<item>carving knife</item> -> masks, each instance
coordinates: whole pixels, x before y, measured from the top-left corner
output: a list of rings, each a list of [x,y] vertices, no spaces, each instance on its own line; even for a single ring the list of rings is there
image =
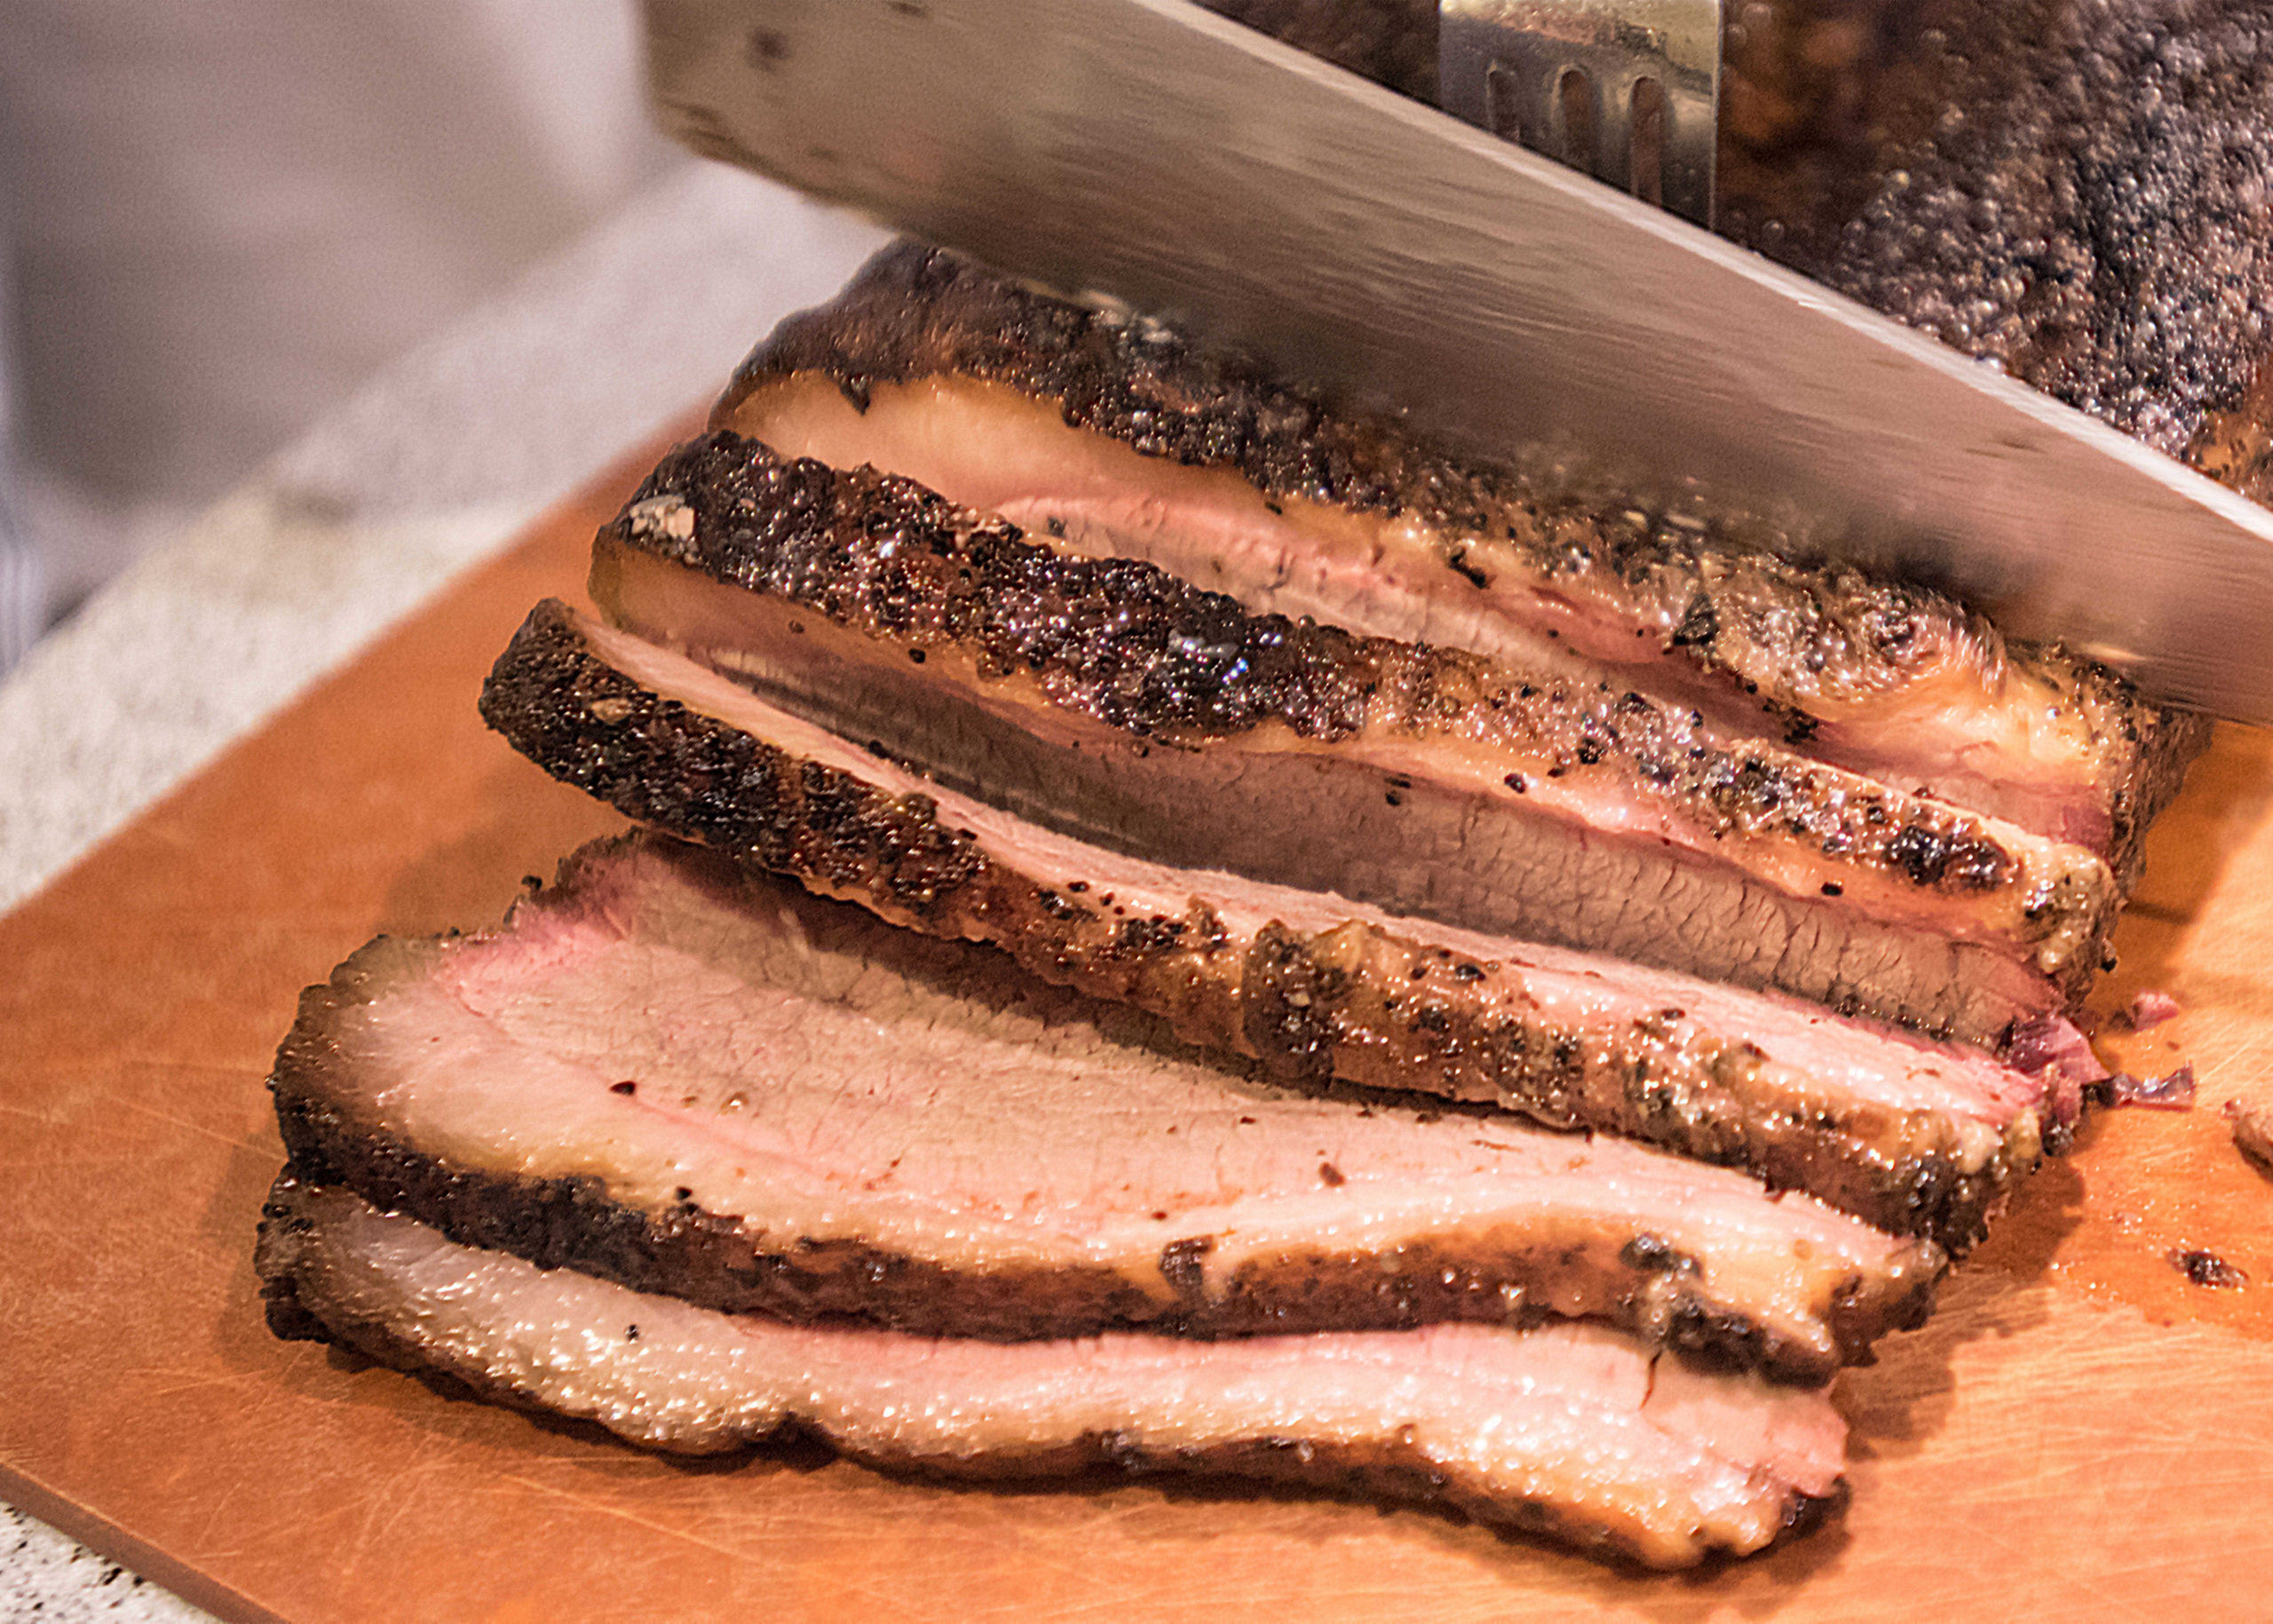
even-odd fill
[[[2273,723],[2273,513],[2086,416],[1675,217],[1181,0],[645,0],[651,93],[664,124],[685,143],[1065,292],[1109,295],[1257,353],[1304,377],[1390,404],[1474,453],[1504,458],[1523,446],[1567,445],[1606,467],[1646,471],[1652,486],[1789,521],[1812,545],[1950,589],[2020,637],[2055,638],[2127,671],[2155,696],[2252,723]]]

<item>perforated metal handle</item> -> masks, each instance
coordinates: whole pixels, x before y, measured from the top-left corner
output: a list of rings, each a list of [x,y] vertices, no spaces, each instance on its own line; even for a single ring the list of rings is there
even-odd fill
[[[1439,0],[1440,100],[1445,110],[1709,227],[1713,218],[1722,22],[1722,0]]]

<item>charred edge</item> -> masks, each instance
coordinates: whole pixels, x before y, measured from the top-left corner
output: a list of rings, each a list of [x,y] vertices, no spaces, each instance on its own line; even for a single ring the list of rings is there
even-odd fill
[[[1352,1282],[1363,1279],[1374,1328],[1409,1329],[1442,1322],[1493,1323],[1528,1330],[1559,1316],[1553,1304],[1563,1292],[1578,1293],[1590,1306],[1587,1315],[1681,1354],[1685,1363],[1712,1372],[1752,1374],[1776,1384],[1807,1388],[1823,1385],[1841,1363],[1868,1362],[1865,1348],[1846,1349],[1833,1360],[1703,1292],[1701,1264],[1675,1272],[1635,1262],[1608,1236],[1599,1245],[1551,1240],[1520,1253],[1521,1267],[1479,1267],[1473,1257],[1425,1240],[1400,1245],[1393,1269],[1374,1257],[1323,1256],[1239,1266],[1225,1282],[1211,1319],[1218,1335],[1258,1335],[1293,1334],[1324,1321],[1337,1324]]]
[[[2104,707],[2126,720],[2141,736],[2139,761],[2131,780],[2115,794],[2109,862],[2122,894],[2128,896],[2136,883],[2142,865],[2142,849],[2148,828],[2177,795],[2193,762],[2207,749],[2213,734],[2213,719],[2206,715],[2148,706],[2124,685]]]
[[[486,682],[480,702],[484,718],[524,754],[557,777],[632,817],[761,867],[821,886],[866,895],[878,910],[903,921],[930,921],[950,914],[988,885],[986,861],[971,837],[939,826],[923,797],[894,798],[843,772],[802,760],[649,691],[593,655],[562,605],[549,601],[533,612]]]
[[[1683,1284],[1668,1292],[1658,1272],[1556,1240],[1489,1258],[1422,1241],[1401,1248],[1394,1271],[1371,1255],[1295,1254],[1239,1268],[1211,1300],[1203,1267],[1216,1240],[1191,1235],[1163,1247],[1156,1265],[1173,1298],[1147,1293],[1109,1267],[962,1272],[858,1242],[795,1242],[783,1251],[764,1250],[736,1221],[681,1201],[653,1212],[620,1204],[595,1177],[542,1179],[459,1168],[348,1121],[327,1104],[302,1068],[323,1065],[321,1041],[309,1041],[280,1064],[273,1086],[289,1157],[284,1180],[346,1188],[374,1206],[416,1219],[457,1244],[496,1251],[728,1313],[753,1313],[794,1324],[854,1322],[915,1334],[1018,1341],[1138,1329],[1198,1339],[1333,1330],[1403,1330],[1445,1321],[1535,1324],[1550,1316],[1536,1303],[1581,1302],[1590,1317],[1675,1349],[1703,1369],[1754,1373],[1784,1385],[1820,1386],[1835,1370],[1820,1354]],[[271,1315],[281,1335],[297,1324],[289,1303]]]
[[[1141,560],[1069,557],[1026,543],[1016,526],[985,522],[915,483],[862,469],[842,473],[810,459],[783,460],[758,441],[720,430],[672,451],[604,535],[620,546],[653,554],[727,584],[792,601],[866,635],[922,648],[962,647],[992,677],[1046,670],[1070,686],[1053,701],[1139,736],[1224,739],[1277,720],[1305,738],[1335,741],[1356,733],[1398,646],[1357,638],[1338,629],[1248,614],[1232,598],[1192,586]],[[677,535],[646,518],[657,498],[682,501],[695,517],[692,535]]]
[[[1205,1260],[1216,1249],[1215,1237],[1201,1235],[1174,1241],[1160,1249],[1159,1271],[1182,1301],[1192,1304],[1204,1302],[1206,1292]]]
[[[352,958],[325,985],[308,989],[270,1081],[289,1160],[284,1179],[346,1188],[374,1206],[416,1219],[458,1244],[501,1252],[729,1313],[756,1313],[793,1323],[852,1321],[917,1334],[1019,1341],[1131,1328],[1198,1338],[1336,1329],[1407,1329],[1434,1322],[1531,1323],[1540,1303],[1579,1304],[1587,1317],[1674,1347],[1704,1368],[1753,1372],[1786,1385],[1820,1386],[1836,1368],[1821,1355],[1694,1288],[1694,1271],[1671,1279],[1650,1260],[1561,1238],[1479,1256],[1423,1239],[1402,1248],[1392,1271],[1373,1254],[1295,1253],[1239,1267],[1211,1299],[1203,1266],[1216,1243],[1203,1234],[1168,1242],[1156,1262],[1166,1295],[1106,1267],[962,1272],[857,1241],[792,1244],[768,1251],[737,1221],[681,1200],[654,1211],[619,1203],[595,1177],[543,1179],[454,1166],[342,1113],[325,1074],[339,1059],[329,1033],[339,1012],[364,1001],[375,978]]]
[[[659,1216],[615,1205],[594,1179],[537,1181],[457,1170],[381,1138],[311,1131],[316,1111],[279,1104],[294,1157],[289,1174],[309,1183],[335,1184],[434,1228],[459,1244],[511,1253],[545,1268],[567,1267],[638,1290],[663,1292],[717,1311],[760,1313],[796,1324],[853,1319],[913,1333],[1020,1340],[1137,1328],[1198,1338],[1341,1329],[1406,1329],[1447,1320],[1536,1323],[1546,1315],[1509,1311],[1510,1295],[1518,1305],[1573,1286],[1601,1300],[1601,1319],[1673,1346],[1703,1368],[1752,1372],[1785,1383],[1818,1386],[1832,1374],[1820,1359],[1738,1313],[1683,1292],[1665,1299],[1558,1248],[1501,1259],[1488,1270],[1420,1246],[1387,1274],[1371,1258],[1285,1259],[1266,1269],[1242,1269],[1220,1303],[1206,1300],[1203,1265],[1214,1240],[1193,1236],[1163,1248],[1158,1266],[1179,1298],[1173,1307],[1150,1299],[1106,1270],[972,1277],[856,1244],[797,1248],[785,1255],[756,1251],[728,1220],[680,1206]]]
[[[1347,976],[1339,970],[1319,964],[1299,937],[1274,920],[1258,931],[1249,950],[1241,977],[1242,1030],[1247,1046],[1273,1076],[1314,1084],[1335,1074],[1336,1047],[1342,1038],[1335,1010],[1347,989]]]
[[[454,1167],[385,1135],[360,1129],[322,1104],[284,1067],[275,1082],[280,1124],[290,1158],[287,1173],[305,1183],[345,1187],[374,1206],[412,1217],[460,1245],[507,1253],[545,1269],[566,1268],[635,1290],[668,1295],[717,1312],[760,1314],[796,1325],[851,1319],[918,1335],[952,1335],[1006,1341],[1088,1335],[1102,1329],[1150,1325],[1161,1316],[1159,1303],[1109,1269],[971,1275],[861,1243],[794,1244],[785,1252],[763,1249],[734,1221],[683,1203],[650,1212],[615,1202],[601,1180],[587,1177],[538,1179]]]
[[[811,370],[864,393],[872,385],[951,372],[1009,385],[1057,405],[1067,422],[1120,440],[1142,453],[1186,464],[1231,464],[1264,492],[1390,514],[1406,511],[1416,490],[1435,487],[1447,516],[1480,527],[1485,512],[1474,479],[1390,426],[1336,414],[1319,395],[1275,384],[1237,358],[1203,353],[1159,325],[1098,313],[1018,287],[955,255],[904,241],[875,255],[832,305],[788,317],[741,367],[712,420],[724,423],[736,403],[765,377]]]
[[[261,1210],[256,1241],[256,1271],[261,1280],[261,1299],[267,1327],[280,1341],[327,1343],[332,1339],[328,1327],[300,1300],[297,1271],[299,1237],[306,1232],[311,1222],[300,1215],[295,1197],[302,1183],[289,1167],[279,1174]]]
[[[1640,1047],[1628,1054],[1608,1056],[1603,1077],[1572,1077],[1547,1086],[1546,1109],[1564,1113],[1573,1092],[1607,1101],[1596,1123],[1699,1160],[1747,1169],[1773,1189],[1803,1191],[1889,1233],[1929,1241],[1952,1259],[1961,1258],[1985,1236],[1989,1224],[2034,1163],[2023,1164],[2001,1149],[1975,1170],[1966,1172],[1948,1150],[1888,1156],[1882,1146],[1914,1142],[1921,1132],[1939,1136],[1944,1126],[1929,1113],[1886,1112],[1866,1105],[1801,1113],[1773,1094],[1758,1098],[1729,1084],[1729,1066],[1709,1064],[1701,1096],[1691,1079],[1666,1075]],[[1905,1311],[1888,1308],[1889,1323],[1900,1326]],[[1516,1087],[1540,1088],[1536,1075],[1518,1079]]]
[[[1763,742],[1715,743],[1687,710],[1628,693],[1604,717],[1599,694],[1521,674],[1468,653],[1352,636],[1334,628],[1249,614],[1233,599],[1193,587],[1140,561],[1065,557],[1025,543],[1014,527],[982,524],[916,485],[863,470],[841,474],[809,459],[784,461],[758,441],[719,430],[666,456],[603,538],[740,588],[789,600],[886,644],[961,649],[986,677],[1047,673],[1049,703],[1135,736],[1195,742],[1236,737],[1273,722],[1306,739],[1337,742],[1368,726],[1397,725],[1431,734],[1465,716],[1510,752],[1557,762],[1548,775],[1601,768],[1715,839],[1731,834],[1801,844],[1829,860],[1945,895],[1968,896],[2008,890],[2025,878],[2024,864],[1976,816],[1861,780]],[[2017,927],[2036,940],[2070,930],[2096,942],[2111,923],[2113,901],[2095,866],[2062,879]],[[684,533],[655,519],[658,501],[683,503],[694,519]]]
[[[717,850],[749,869],[788,876],[823,894],[859,899],[881,916],[943,939],[964,936],[996,946],[1038,978],[1097,997],[1129,1002],[1165,1018],[1184,1040],[1215,1048],[1239,1048],[1238,962],[1214,911],[1194,900],[1182,917],[1113,915],[1083,892],[1044,885],[993,863],[971,836],[942,826],[928,796],[892,796],[849,773],[787,754],[644,688],[596,657],[558,604],[541,604],[498,662],[483,693],[483,715],[511,744],[549,772],[642,822]]]

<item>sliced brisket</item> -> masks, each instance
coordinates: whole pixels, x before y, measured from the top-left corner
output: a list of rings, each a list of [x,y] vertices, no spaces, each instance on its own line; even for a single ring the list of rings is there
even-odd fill
[[[1609,1129],[1811,1192],[1883,1228],[1963,1248],[2039,1152],[2044,1084],[1976,1052],[1776,998],[1596,957],[1396,918],[1344,900],[1198,869],[1172,869],[1060,836],[936,785],[787,713],[707,669],[551,604],[541,606],[501,659],[483,695],[485,716],[546,769],[641,820],[931,935],[993,943],[1041,978],[1165,1015],[1186,1041],[1259,1057],[1273,1075],[1311,1083],[1327,1078],[1504,1105],[1557,1126]]]
[[[259,1259],[274,1323],[289,1334],[334,1338],[393,1366],[442,1373],[493,1398],[591,1422],[649,1447],[691,1453],[728,1451],[802,1426],[854,1458],[887,1467],[986,1479],[1052,1477],[1106,1464],[1142,1471],[1219,1472],[1398,1501],[1443,1501],[1498,1528],[1541,1533],[1665,1568],[1757,1549],[1841,1500],[1844,1425],[1826,1393],[1768,1389],[1746,1378],[1689,1373],[1613,1333],[1559,1326],[1523,1333],[1478,1327],[1200,1343],[1137,1334],[1005,1344],[754,1320],[457,1245],[402,1215],[386,1215],[345,1192],[310,1188],[287,1177],[265,1209]]]
[[[899,479],[780,459],[759,443],[721,431],[668,456],[596,543],[592,590],[612,621],[674,647],[855,740],[870,741],[938,779],[1065,832],[1179,866],[1213,866],[1306,889],[1331,890],[1444,923],[1548,939],[1816,1001],[1984,1044],[2071,1001],[2099,964],[2116,901],[2109,870],[2089,852],[1802,758],[1762,741],[1726,739],[1688,711],[1628,692],[1532,674],[1477,655],[1255,614],[1143,563],[1067,558]]]
[[[1025,1340],[1140,1326],[1203,1336],[1466,1320],[1527,1324],[1551,1314],[1600,1318],[1722,1365],[1754,1365],[1792,1382],[1819,1382],[1889,1326],[1921,1319],[1942,1262],[1931,1243],[1898,1241],[1801,1195],[1772,1199],[1755,1180],[1609,1139],[1591,1143],[1499,1118],[1312,1097],[1197,1058],[1148,1018],[1034,982],[989,949],[923,938],[692,847],[646,836],[588,849],[495,934],[372,944],[307,995],[273,1080],[292,1167],[475,1243],[721,1310],[802,1321],[840,1316],[926,1333]]]
[[[948,255],[905,244],[879,255],[832,305],[790,319],[748,361],[714,419],[792,455],[899,473],[1081,552],[1143,558],[1260,611],[1304,616],[1369,635],[1469,648],[1582,686],[1635,687],[1699,710],[1723,732],[1779,735],[1810,755],[2093,848],[2128,878],[2141,833],[2207,737],[2201,722],[2149,706],[2111,672],[2049,650],[2008,648],[1992,628],[1930,590],[1784,561],[1790,538],[1567,488],[1568,480],[1460,465],[1388,418],[1345,412],[1225,358],[1194,350],[1154,324],[1037,296]]]

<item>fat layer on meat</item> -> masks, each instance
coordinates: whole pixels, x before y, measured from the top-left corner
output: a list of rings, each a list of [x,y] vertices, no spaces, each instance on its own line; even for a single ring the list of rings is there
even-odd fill
[[[930,934],[992,943],[1041,978],[1164,1015],[1185,1041],[1258,1057],[1272,1075],[1311,1082],[1327,1078],[1502,1105],[1556,1126],[1608,1129],[1810,1192],[1881,1227],[1963,1248],[2038,1155],[2046,1125],[2044,1081],[1975,1051],[1784,1000],[1588,955],[1391,916],[1339,898],[1243,880],[1215,869],[1173,869],[1061,836],[942,787],[785,712],[717,673],[554,604],[541,605],[498,662],[483,694],[483,713],[516,747],[554,773],[645,822]]]
[[[2070,1002],[2096,968],[2116,904],[2110,871],[2091,853],[1713,728],[1641,693],[1575,685],[1467,654],[1258,615],[1142,563],[1063,557],[906,480],[779,458],[763,445],[722,431],[668,456],[596,543],[592,591],[611,621],[729,673],[789,707],[1034,820],[1141,856],[1345,894],[1445,923],[1543,939],[1813,1000],[1984,1044]]]
[[[496,933],[370,946],[307,995],[273,1078],[281,1127],[297,1170],[432,1223],[454,1237],[729,1311],[799,1319],[848,1314],[899,1328],[1015,1340],[1137,1325],[1202,1336],[1563,1316],[1602,1318],[1715,1363],[1756,1365],[1792,1382],[1818,1382],[1889,1325],[1922,1319],[1942,1259],[1930,1242],[1899,1241],[1802,1195],[1772,1198],[1756,1180],[1620,1142],[1556,1134],[1503,1118],[1292,1093],[1191,1052],[1140,1012],[1097,1004],[1029,978],[990,949],[923,938],[693,848],[645,836],[571,858],[558,887],[525,900]]]
[[[1664,1568],[1760,1549],[1841,1501],[1844,1425],[1826,1395],[1685,1371],[1613,1332],[1559,1326],[1520,1333],[1473,1326],[1199,1343],[1140,1334],[1011,1343],[936,1339],[838,1326],[800,1327],[717,1311],[451,1242],[439,1232],[338,1191],[285,1178],[265,1208],[258,1261],[280,1334],[334,1339],[395,1367],[446,1374],[488,1398],[593,1422],[642,1446],[695,1454],[727,1451],[803,1428],[854,1458],[884,1467],[978,1479],[1042,1478],[1109,1465],[1138,1471],[1217,1472],[1397,1501],[1443,1501],[1501,1529],[1540,1533]]]
[[[1346,410],[1182,341],[1155,323],[1037,296],[947,253],[905,244],[881,253],[832,305],[788,320],[747,363],[713,418],[790,454],[898,472],[1079,552],[1144,558],[1259,611],[1307,616],[1366,634],[1469,648],[1583,685],[1602,680],[1698,708],[1723,731],[1778,735],[1802,752],[2093,848],[2128,881],[2142,830],[2207,738],[2201,720],[2150,706],[2107,669],[2047,648],[2009,648],[1992,627],[1936,593],[1841,568],[1787,563],[1788,537],[1558,487],[1548,478],[1461,465],[1388,417]]]

